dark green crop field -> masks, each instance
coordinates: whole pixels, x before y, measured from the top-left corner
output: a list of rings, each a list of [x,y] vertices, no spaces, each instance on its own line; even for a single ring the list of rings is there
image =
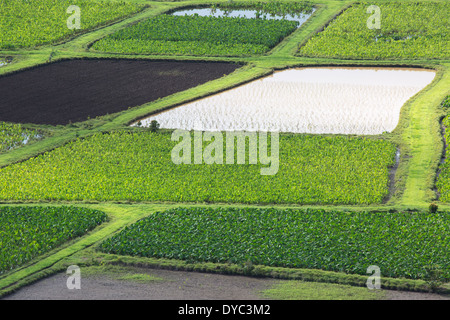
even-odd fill
[[[422,278],[426,272],[425,267],[429,265],[441,265],[446,279],[450,279],[450,238],[448,233],[450,218],[448,214],[432,214],[424,212],[411,213],[405,212],[350,212],[317,210],[234,208],[213,209],[205,208],[181,208],[156,213],[126,228],[118,234],[102,243],[101,250],[110,253],[151,257],[240,264],[249,263],[263,265],[330,270],[365,275],[369,266],[378,265],[384,277]]]

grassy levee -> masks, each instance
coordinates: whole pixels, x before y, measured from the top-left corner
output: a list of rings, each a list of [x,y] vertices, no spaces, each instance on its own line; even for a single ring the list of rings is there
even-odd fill
[[[433,84],[428,87],[414,98],[410,106],[406,125],[401,134],[403,142],[408,148],[410,157],[407,165],[405,179],[406,177],[404,192],[398,204],[413,206],[427,206],[429,202],[435,200],[436,195],[433,189],[436,174],[442,153],[443,143],[440,128],[439,120],[442,115],[442,110],[438,109],[445,96],[448,95],[450,86],[450,63],[442,63],[443,67],[441,72],[439,72]]]
[[[98,29],[88,33],[79,36],[72,40],[62,44],[58,48],[59,50],[64,51],[74,52],[79,51],[85,51],[89,50],[89,45],[97,40],[106,36],[120,29],[125,28],[142,20],[150,18],[163,13],[168,10],[174,7],[174,3],[169,3],[157,2],[151,4],[149,8],[147,8],[140,12],[118,22],[103,28]]]
[[[323,26],[333,19],[340,11],[349,6],[353,1],[317,1],[316,11],[313,14],[299,29],[289,36],[284,39],[281,43],[269,52],[270,58],[273,58],[281,56],[287,56],[291,57],[295,55],[298,49],[299,45],[305,42]]]
[[[255,68],[251,66],[245,66],[224,77],[220,78],[188,90],[174,94],[156,101],[133,109],[122,113],[110,122],[101,127],[102,130],[110,130],[122,125],[127,125],[157,111],[165,110],[166,109],[220,92],[271,73],[272,69],[260,68]]]

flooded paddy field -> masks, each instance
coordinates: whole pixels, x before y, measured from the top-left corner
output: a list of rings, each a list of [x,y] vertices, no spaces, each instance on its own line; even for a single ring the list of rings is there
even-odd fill
[[[116,113],[196,86],[221,77],[234,71],[240,65],[227,63],[147,61],[143,60],[88,59],[84,60],[65,60],[26,70],[0,77],[0,121],[20,123],[26,123],[60,125],[82,121],[99,116]]]
[[[7,58],[1,57],[0,58],[0,67],[5,66],[6,66],[6,65],[11,63],[13,59],[10,57],[5,57]]]
[[[157,120],[162,128],[213,131],[275,131],[297,133],[326,134],[358,134],[373,135],[394,130],[398,123],[402,106],[413,96],[429,84],[435,78],[435,72],[422,69],[380,68],[332,68],[319,67],[313,68],[288,69],[227,91],[168,110],[141,120],[142,126],[148,126],[152,120]]]
[[[283,20],[296,21],[299,23],[298,27],[308,20],[310,16],[314,13],[315,9],[312,9],[311,12],[294,14],[289,14],[281,15],[265,13],[258,10],[242,9],[224,10],[226,9],[200,8],[196,8],[192,9],[186,9],[173,12],[172,15],[179,16],[190,15],[194,15],[212,17],[237,17],[250,19],[255,18],[262,18],[272,20]]]

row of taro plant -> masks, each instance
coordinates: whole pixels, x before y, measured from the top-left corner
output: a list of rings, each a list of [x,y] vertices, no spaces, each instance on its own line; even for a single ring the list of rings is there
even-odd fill
[[[411,212],[346,212],[333,210],[329,211],[315,209],[233,208],[198,208],[179,208],[154,214],[135,223],[102,243],[101,250],[107,253],[148,257],[179,259],[190,261],[229,263],[319,269],[366,275],[368,267],[374,265],[379,267],[383,277],[402,277],[416,279],[426,278],[430,269],[439,270],[443,279],[450,280],[450,258],[449,254],[450,238],[448,231],[450,227],[449,213]]]
[[[325,30],[312,37],[300,50],[301,55],[313,57],[349,58],[360,59],[419,59],[450,58],[450,25],[448,17],[450,13],[450,2],[399,2],[358,3],[352,6],[335,19]],[[367,27],[369,19],[369,27],[372,22],[371,14],[366,11],[372,5],[377,5],[380,9],[380,29]]]
[[[170,54],[228,56],[257,54],[265,52],[276,45],[286,36],[295,30],[298,25],[297,21],[254,19],[223,17],[182,16],[160,15],[119,31],[96,42],[91,48],[101,51],[127,53]]]
[[[444,134],[445,151],[444,156],[445,159],[443,163],[441,163],[439,169],[439,173],[436,184],[437,189],[439,193],[439,201],[446,202],[450,201],[450,167],[449,163],[450,155],[450,151],[448,145],[450,138],[450,115],[448,115],[442,119],[442,123]],[[450,109],[450,95],[443,100],[442,104],[442,108],[448,113]]]
[[[295,16],[303,13],[307,14],[312,13],[314,7],[312,3],[308,1],[293,2],[279,1],[262,2],[260,1],[254,1],[250,2],[226,2],[217,4],[212,6],[212,11],[218,8],[227,11],[247,9],[248,10],[255,10],[259,13],[262,18],[266,17],[267,15],[272,16],[281,16],[283,17],[287,15]]]
[[[82,140],[74,141],[43,155],[0,169],[0,180],[9,187],[0,189],[0,200],[87,200],[110,201],[159,201],[192,202],[249,203],[338,204],[369,204],[382,202],[388,193],[390,167],[394,165],[396,146],[389,141],[355,137],[341,136],[300,135],[281,134],[279,138],[279,155],[272,162],[274,167],[278,161],[279,166],[273,175],[261,175],[261,169],[271,166],[261,163],[261,150],[256,164],[250,164],[247,147],[246,164],[238,164],[236,154],[231,154],[232,164],[227,164],[226,158],[233,150],[227,150],[224,136],[223,141],[223,164],[194,164],[195,151],[191,147],[191,164],[178,164],[172,160],[172,152],[179,142],[171,141],[171,133],[164,133],[116,131],[108,134],[97,134]],[[205,140],[201,151],[202,156],[209,152],[212,143]],[[195,135],[191,133],[191,146]]]
[[[145,7],[140,4],[132,4],[121,1],[100,1],[78,0],[2,0],[0,3],[0,11],[1,15],[0,24],[0,48],[10,49],[14,48],[27,47],[50,43],[65,38],[83,30],[87,30],[92,28],[131,14],[140,10]],[[67,19],[72,23],[71,17],[77,11],[71,11],[67,12],[70,6],[77,6],[80,10],[80,29],[69,29]]]
[[[106,220],[106,214],[98,211],[84,208],[70,207],[30,207],[0,207],[0,274],[17,267],[46,252],[59,246],[69,240],[84,234]]]

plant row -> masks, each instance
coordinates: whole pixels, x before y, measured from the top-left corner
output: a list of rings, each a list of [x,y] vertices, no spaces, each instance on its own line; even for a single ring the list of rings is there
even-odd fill
[[[450,156],[450,149],[448,146],[450,139],[450,115],[448,115],[442,119],[443,132],[444,136],[444,156],[445,160],[440,164],[439,168],[439,172],[436,183],[437,190],[439,194],[439,200],[443,202],[450,202],[450,166],[449,162]],[[442,103],[442,107],[448,114],[450,107],[450,95],[444,99]]]
[[[226,2],[211,6],[213,10],[217,8],[228,10],[256,10],[260,12],[263,18],[265,13],[273,16],[277,16],[296,15],[304,13],[311,13],[314,7],[312,3],[308,1],[291,2],[283,1],[272,1],[268,2],[256,1],[250,2]]]
[[[0,169],[0,178],[4,187],[0,187],[0,200],[87,200],[110,201],[159,201],[192,202],[331,204],[366,204],[382,202],[388,194],[390,168],[395,164],[396,147],[391,142],[366,138],[342,136],[299,135],[279,135],[278,171],[272,175],[261,175],[261,169],[271,167],[258,160],[256,164],[249,164],[249,149],[245,152],[246,164],[238,164],[236,154],[231,156],[233,164],[204,163],[176,164],[171,155],[178,142],[172,141],[170,133],[164,133],[115,131],[107,134],[98,133],[85,139],[74,141],[52,151],[20,163]],[[213,142],[205,142],[200,154],[206,155]],[[228,156],[224,137],[223,157]],[[195,156],[194,147],[190,158]],[[195,136],[191,132],[192,142]]]
[[[0,122],[0,153],[5,152],[24,145],[34,140],[38,139],[42,136],[38,131],[34,130],[26,129],[20,124],[11,124],[3,122]]]
[[[355,59],[419,59],[450,58],[450,25],[448,17],[450,13],[450,2],[398,2],[362,3],[353,5],[334,20],[321,32],[312,37],[304,46],[300,48],[299,54],[304,56]],[[368,10],[371,5],[375,5],[380,9],[378,19],[376,11]]]
[[[416,279],[425,279],[430,268],[440,272],[443,278],[450,279],[449,232],[450,222],[448,213],[412,212],[346,212],[333,210],[329,211],[314,209],[300,210],[296,209],[250,208],[197,208],[174,208],[164,212],[158,212],[127,227],[118,234],[104,241],[99,249],[106,253],[147,257],[178,259],[194,262],[207,262],[230,263],[248,266],[261,265],[283,267],[316,269],[366,275],[370,265],[379,267],[382,277],[402,277]]]
[[[0,48],[9,49],[34,46],[51,43],[71,36],[81,31],[89,29],[126,16],[141,10],[145,6],[119,1],[60,0],[2,0],[0,3]],[[80,29],[70,29],[69,26],[72,26],[75,11],[68,10],[70,6],[76,6],[80,8],[79,15]]]
[[[70,207],[30,207],[0,207],[0,245],[1,249],[0,254],[0,274],[22,265],[35,257],[47,252],[59,246],[69,240],[81,236],[106,220],[106,214],[98,211],[84,208]]]

